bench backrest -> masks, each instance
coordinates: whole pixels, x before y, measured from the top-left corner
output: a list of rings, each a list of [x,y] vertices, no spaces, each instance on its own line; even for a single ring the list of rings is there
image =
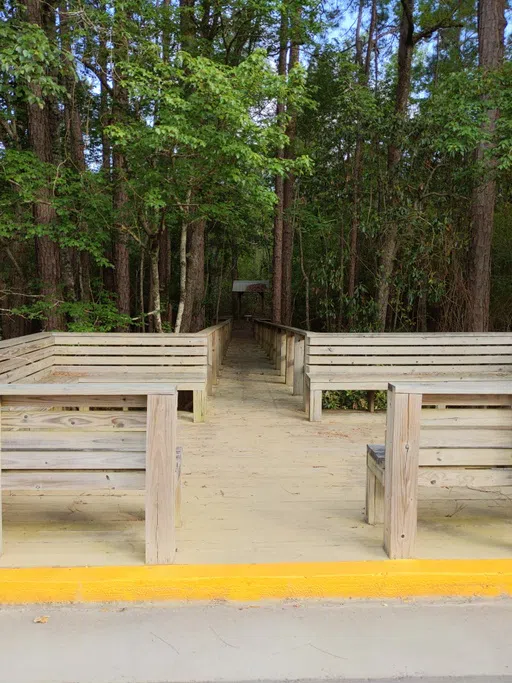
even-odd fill
[[[389,368],[393,377],[416,375],[437,377],[441,375],[468,374],[512,374],[512,333],[497,333],[475,334],[458,333],[390,334],[373,334],[312,334],[306,338],[306,372],[311,375],[356,375],[370,379],[377,374],[383,377]]]
[[[94,333],[88,334],[54,333],[53,364],[53,372],[81,376],[96,376],[100,379],[127,380],[132,376],[139,380],[167,380],[177,376],[198,378],[206,382],[208,357],[207,337],[194,334],[140,334]]]
[[[35,385],[34,389],[43,393],[35,395],[1,395],[2,441],[1,445],[2,489],[13,489],[117,489],[140,490],[145,488],[145,475],[148,446],[147,406],[149,393],[155,391],[154,386],[144,394],[142,384],[137,394],[122,394],[123,385],[111,396],[108,387],[102,388],[105,393],[89,394],[97,389],[95,384],[73,390],[83,391],[83,395],[55,395],[58,385]],[[124,385],[126,392],[133,391],[133,385]],[[176,415],[171,415],[170,419],[176,429]],[[51,395],[45,395],[45,391],[52,391]]]
[[[441,467],[445,466],[454,467],[458,466],[493,467],[512,466],[512,411],[508,405],[500,408],[449,408],[440,410],[428,408],[422,408],[421,422],[419,466]]]
[[[7,383],[23,381],[37,381],[50,373],[53,362],[53,335],[49,333],[38,333],[8,340],[0,341],[0,383]]]

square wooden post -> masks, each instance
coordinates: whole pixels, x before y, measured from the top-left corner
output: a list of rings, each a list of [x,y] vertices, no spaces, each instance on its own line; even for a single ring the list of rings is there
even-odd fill
[[[384,530],[384,548],[391,559],[405,559],[413,556],[417,527],[418,476],[419,456],[419,441],[422,398],[422,394],[397,393],[391,384],[388,389],[385,471]]]
[[[145,524],[146,564],[172,564],[175,556],[175,492],[176,458],[177,408],[177,393],[161,395],[153,394],[147,397],[147,412],[145,510]]]
[[[286,366],[287,344],[287,336],[286,332],[278,331],[277,334],[277,366],[278,374],[286,379]]]
[[[293,379],[293,395],[303,395],[304,391],[304,370],[305,348],[305,338],[298,335],[294,335],[294,356]]]
[[[215,375],[215,359],[214,338],[214,334],[210,334],[207,338],[207,393],[209,396],[213,395],[213,387]]]
[[[286,368],[285,381],[287,385],[293,385],[294,377],[294,354],[295,350],[294,339],[294,333],[286,333]]]
[[[212,348],[213,382],[216,386],[218,383],[218,376],[220,361],[220,354],[221,346],[219,342],[218,336],[218,332],[214,331],[211,336],[212,338]]]

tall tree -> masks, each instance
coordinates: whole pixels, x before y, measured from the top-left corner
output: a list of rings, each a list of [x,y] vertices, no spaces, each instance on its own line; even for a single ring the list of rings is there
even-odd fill
[[[283,232],[284,210],[284,179],[282,175],[278,174],[275,179],[275,185],[276,203],[274,217],[273,242],[272,283],[272,321],[281,323],[282,315],[283,264]],[[279,76],[284,79],[287,72],[288,35],[288,15],[285,6],[282,6],[280,16],[278,65],[277,69]],[[286,106],[283,100],[278,98],[276,112],[278,120],[282,124],[284,120]],[[277,159],[284,159],[284,147],[280,146],[277,152]]]
[[[282,321],[289,326],[292,320],[292,269],[293,261],[294,221],[293,212],[295,185],[295,173],[291,170],[284,179],[283,194],[283,226],[282,249],[282,292],[281,315]],[[300,22],[301,12],[300,6],[291,8],[290,19],[290,48],[287,72],[288,76],[299,63],[301,34]],[[285,157],[291,161],[295,160],[295,145],[297,125],[297,113],[293,105],[288,104],[287,109],[288,121],[286,132],[288,140],[285,151]]]
[[[44,328],[50,330],[64,328],[65,321],[58,304],[62,301],[61,288],[61,275],[60,252],[58,244],[50,233],[56,227],[57,215],[52,200],[50,183],[41,186],[33,206],[34,221],[42,234],[35,238],[38,269],[42,293],[49,303],[43,324]],[[50,167],[54,162],[53,145],[54,138],[52,120],[52,108],[50,100],[44,96],[40,85],[36,81],[29,84],[32,96],[28,104],[28,130],[30,147],[40,162]],[[54,7],[39,0],[26,0],[25,4],[27,21],[47,32],[55,27]]]
[[[495,175],[496,161],[493,157],[494,144],[493,139],[499,114],[497,106],[491,106],[488,110],[483,126],[484,140],[479,144],[476,156],[478,179],[472,194],[471,219],[472,238],[468,284],[469,297],[467,326],[470,331],[487,331],[489,326],[489,313],[491,282],[491,255],[496,197],[496,180]],[[497,70],[502,66],[504,55],[505,9],[505,0],[478,0],[478,48],[479,64],[485,75]]]

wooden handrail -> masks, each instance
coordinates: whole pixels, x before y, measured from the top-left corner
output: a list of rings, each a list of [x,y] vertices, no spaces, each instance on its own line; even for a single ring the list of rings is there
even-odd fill
[[[293,395],[303,395],[305,377],[304,373],[305,361],[305,340],[311,333],[305,330],[260,319],[253,319],[254,334],[257,341],[272,361],[279,375],[283,377],[286,384],[293,386]]]

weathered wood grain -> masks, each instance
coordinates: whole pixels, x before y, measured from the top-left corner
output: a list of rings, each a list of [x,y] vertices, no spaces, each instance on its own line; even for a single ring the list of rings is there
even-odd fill
[[[146,463],[146,564],[168,564],[174,562],[175,550],[175,503],[174,499],[175,489],[177,410],[177,396],[163,396],[149,395],[148,400]]]

